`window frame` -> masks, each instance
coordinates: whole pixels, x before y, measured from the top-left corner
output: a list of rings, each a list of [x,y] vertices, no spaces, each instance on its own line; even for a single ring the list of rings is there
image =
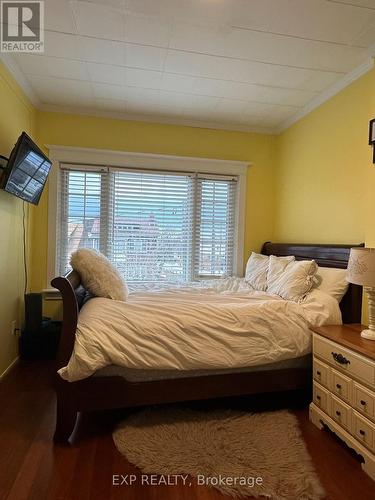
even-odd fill
[[[58,273],[58,255],[59,209],[61,205],[60,172],[60,164],[67,163],[85,166],[92,165],[93,170],[99,167],[131,168],[135,169],[180,172],[238,176],[238,188],[236,202],[236,220],[234,262],[233,268],[236,275],[243,276],[245,215],[246,197],[246,180],[247,168],[252,164],[247,162],[193,157],[128,152],[98,149],[69,147],[52,145],[47,145],[52,163],[48,184],[48,247],[47,270],[47,288],[50,288],[50,282]]]

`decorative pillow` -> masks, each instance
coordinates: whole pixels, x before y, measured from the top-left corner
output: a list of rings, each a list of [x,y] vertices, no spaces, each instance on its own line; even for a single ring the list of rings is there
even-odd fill
[[[319,265],[318,269],[317,276],[316,274],[317,283],[315,288],[324,292],[334,298],[339,302],[340,302],[347,291],[349,286],[349,284],[346,278],[347,274],[347,269],[334,268],[320,267]]]
[[[267,276],[267,292],[269,287],[277,278],[279,276],[283,273],[287,265],[291,262],[295,261],[295,256],[288,256],[282,257],[271,255],[269,259],[269,264]],[[270,265],[272,261],[272,271],[270,275]],[[275,292],[270,291],[271,294]]]
[[[267,278],[268,287],[267,291],[278,295],[287,300],[300,301],[310,290],[314,283],[314,277],[317,272],[318,267],[315,261],[293,261],[286,263],[276,259],[271,255],[269,265],[269,270]]]
[[[128,288],[122,277],[118,271],[103,254],[91,249],[84,248],[80,248],[71,255],[70,263],[73,269],[79,273],[84,287],[95,296],[113,299],[115,300],[126,301],[128,294]]]
[[[247,262],[245,274],[245,281],[249,284],[256,290],[265,291],[267,287],[267,276],[269,264],[269,256],[264,255],[252,252]]]

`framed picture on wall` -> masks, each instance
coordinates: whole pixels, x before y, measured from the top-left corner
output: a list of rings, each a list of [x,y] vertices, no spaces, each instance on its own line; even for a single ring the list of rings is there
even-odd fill
[[[375,142],[375,118],[369,122],[369,145],[373,145]]]

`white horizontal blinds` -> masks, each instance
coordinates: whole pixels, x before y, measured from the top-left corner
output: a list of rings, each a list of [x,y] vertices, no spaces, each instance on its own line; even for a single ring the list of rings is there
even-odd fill
[[[195,257],[194,274],[196,278],[203,277],[219,277],[233,274],[236,222],[236,204],[237,178],[222,178],[214,176],[205,177],[198,175],[197,180],[195,239]]]
[[[102,227],[104,206],[102,192],[102,185],[104,177],[108,175],[105,169],[101,170],[72,170],[63,168],[61,171],[60,230],[60,240],[59,244],[60,252],[59,258],[60,268],[60,273],[65,273],[69,268],[69,260],[71,253],[80,247],[92,248],[98,250],[105,251],[105,241],[103,241],[101,229]]]
[[[189,175],[154,173],[117,170],[111,174],[112,178],[113,202],[111,206],[111,239],[109,243],[110,253],[110,259],[122,273],[126,280],[136,282],[183,282],[189,279],[192,215],[189,189],[191,181]]]
[[[60,182],[60,206],[59,211],[60,223],[58,244],[60,273],[68,271],[70,254],[79,247],[93,248],[101,251],[111,260],[129,282],[184,282],[201,277],[217,277],[232,274],[236,223],[235,219],[237,178],[186,173],[137,170],[126,168],[96,167],[64,164],[61,169]]]

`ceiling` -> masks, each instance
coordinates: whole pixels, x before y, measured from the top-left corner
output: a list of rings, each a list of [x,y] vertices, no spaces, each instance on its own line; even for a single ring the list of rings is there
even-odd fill
[[[347,81],[369,62],[375,40],[375,0],[91,0],[45,0],[45,51],[43,55],[20,54],[12,55],[11,66],[40,108],[137,119],[234,129],[272,132],[281,128]]]

